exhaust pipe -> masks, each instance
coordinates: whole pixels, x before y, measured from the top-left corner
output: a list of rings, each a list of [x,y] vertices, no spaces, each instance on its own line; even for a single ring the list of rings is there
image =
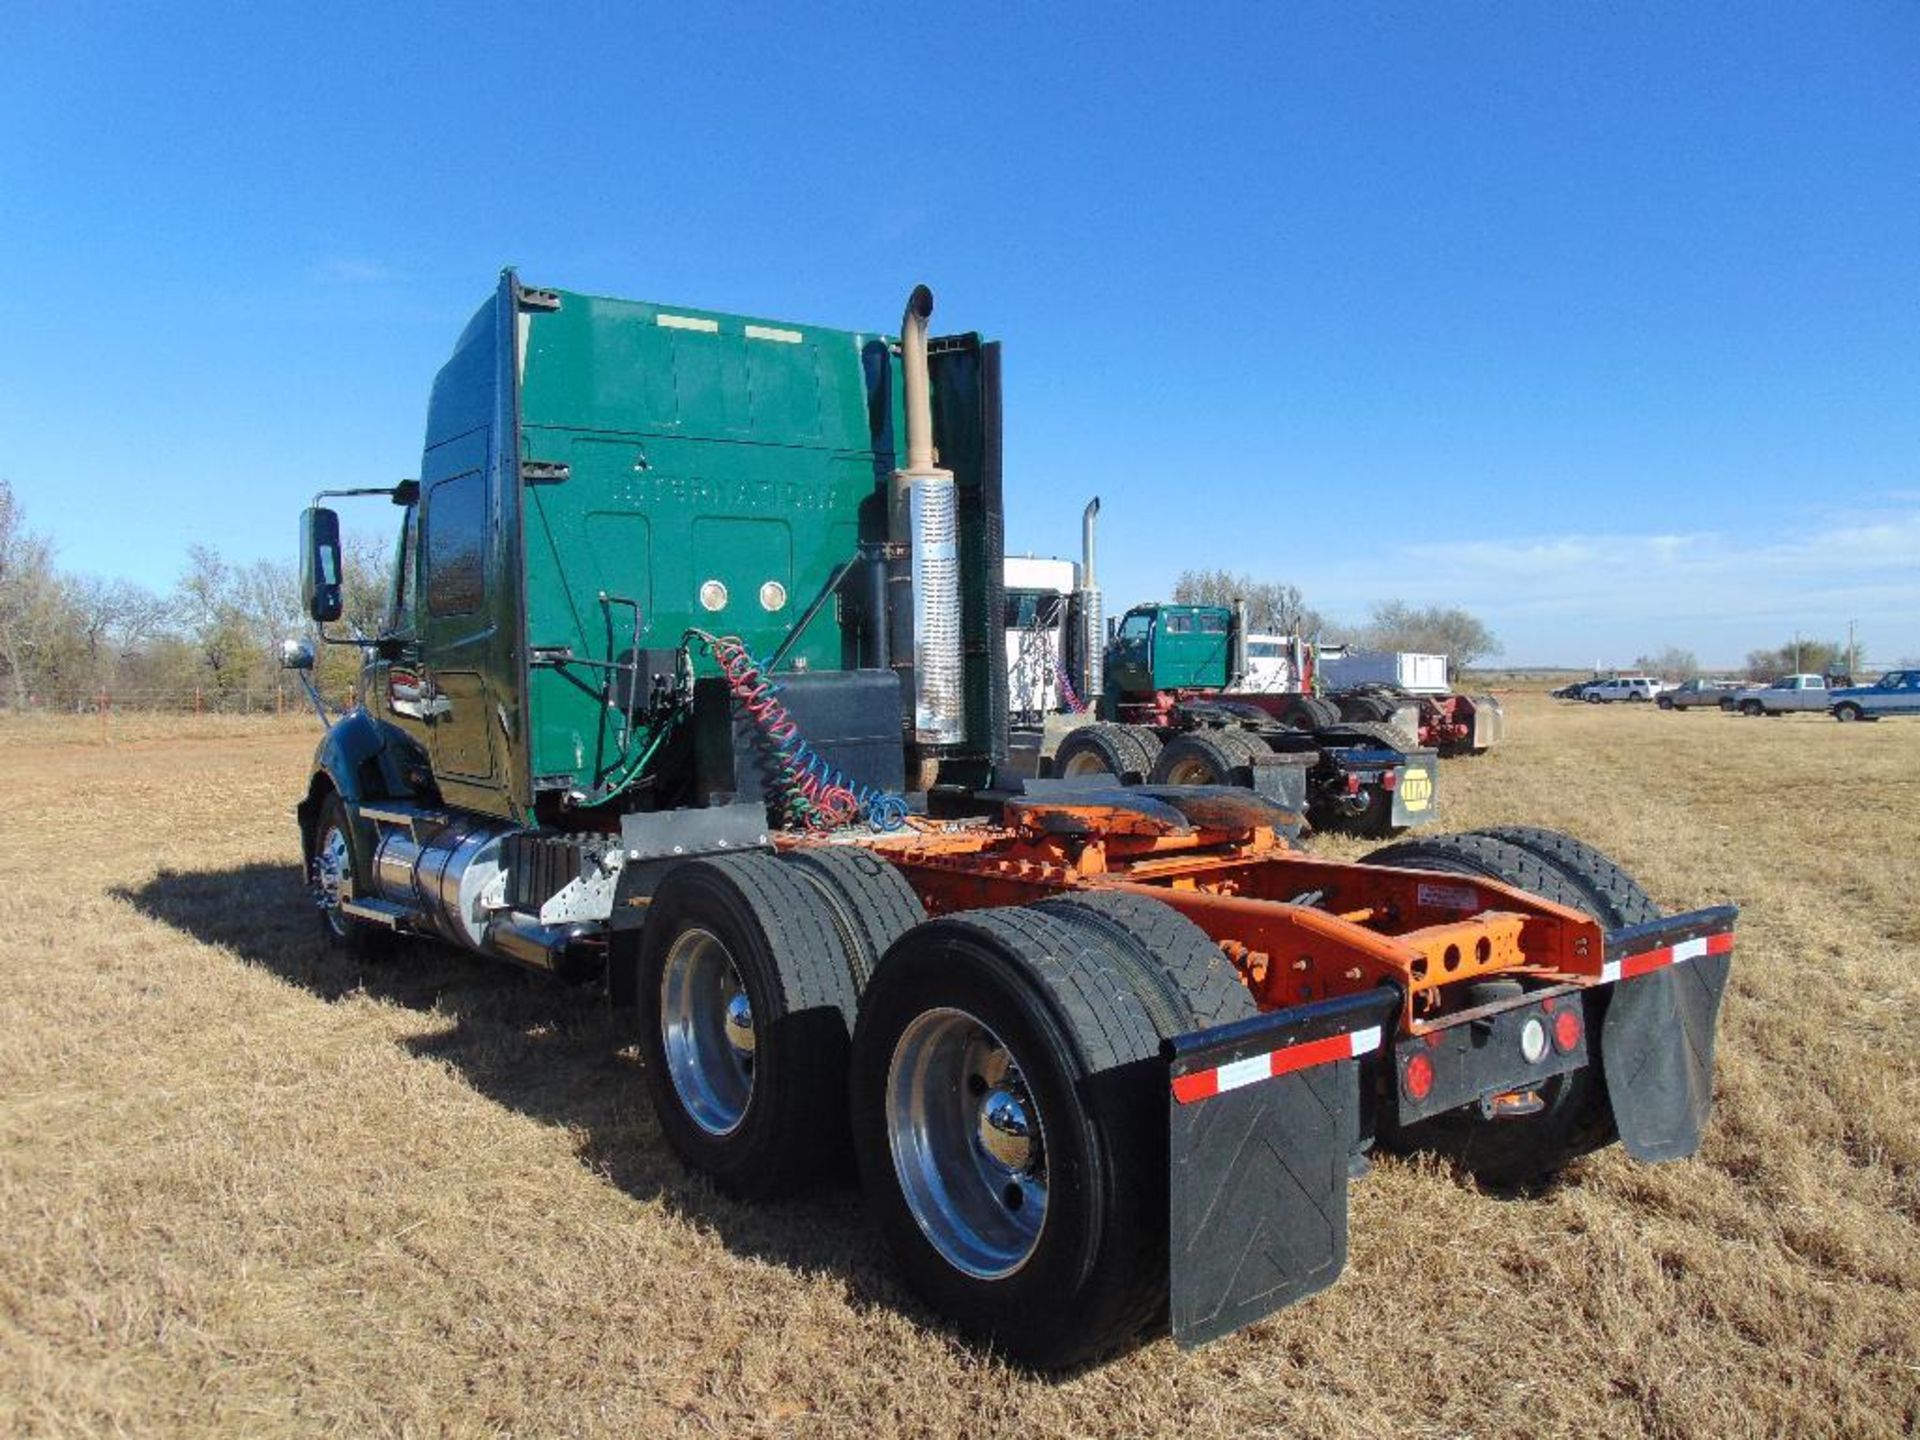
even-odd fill
[[[927,341],[928,322],[933,309],[933,296],[929,288],[923,284],[915,287],[908,300],[902,320],[901,337],[903,380],[907,426],[907,463],[904,472],[912,477],[933,472],[934,464]]]
[[[1078,678],[1083,703],[1090,709],[1098,704],[1104,682],[1104,643],[1103,598],[1096,576],[1096,521],[1102,503],[1096,495],[1085,506],[1082,521],[1082,559],[1075,610],[1077,620]]]
[[[1096,533],[1096,521],[1101,505],[1100,497],[1096,496],[1091,499],[1083,510],[1082,527],[1082,563],[1080,581],[1081,588],[1091,590],[1097,588],[1095,569]]]
[[[908,299],[900,328],[907,464],[892,475],[888,528],[898,557],[889,562],[888,583],[892,659],[914,697],[913,740],[924,748],[960,743],[966,733],[962,679],[957,494],[953,475],[935,465],[926,327],[934,307],[931,290],[919,284]]]

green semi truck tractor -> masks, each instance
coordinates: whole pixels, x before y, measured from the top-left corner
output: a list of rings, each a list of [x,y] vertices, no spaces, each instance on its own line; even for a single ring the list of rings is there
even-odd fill
[[[1248,673],[1248,628],[1243,606],[1146,604],[1132,607],[1119,619],[1105,653],[1097,722],[1068,731],[1052,754],[1051,772],[1066,778],[1108,774],[1125,783],[1243,785],[1302,809],[1316,825],[1384,837],[1437,819],[1437,753],[1394,724],[1344,719],[1337,706],[1310,693],[1234,692],[1233,687]]]
[[[1007,766],[999,347],[975,333],[930,338],[931,293],[914,290],[895,336],[533,288],[506,273],[433,383],[420,475],[395,486],[323,493],[301,518],[303,590],[319,641],[361,650],[358,703],[327,724],[296,819],[322,936],[357,961],[432,940],[597,984],[631,1017],[662,1135],[689,1166],[729,1193],[754,1198],[857,1175],[864,1209],[909,1281],[948,1322],[1032,1366],[1072,1367],[1167,1328],[1184,1345],[1223,1335],[1334,1283],[1347,1258],[1347,1187],[1374,1148],[1441,1148],[1500,1184],[1541,1176],[1614,1139],[1647,1161],[1691,1154],[1709,1115],[1714,1030],[1735,918],[1727,907],[1664,918],[1633,882],[1577,840],[1525,828],[1398,844],[1356,865],[1315,858],[1288,836],[1297,812],[1249,787],[1017,780]],[[387,613],[376,634],[343,634],[338,496],[378,494],[401,507]],[[310,672],[313,645],[290,641],[287,663]]]

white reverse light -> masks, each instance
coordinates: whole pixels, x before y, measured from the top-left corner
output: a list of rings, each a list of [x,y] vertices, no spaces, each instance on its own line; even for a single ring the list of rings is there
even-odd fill
[[[1548,1032],[1542,1021],[1536,1017],[1530,1017],[1525,1022],[1520,1033],[1520,1045],[1524,1059],[1530,1064],[1538,1063],[1546,1054],[1548,1047]]]

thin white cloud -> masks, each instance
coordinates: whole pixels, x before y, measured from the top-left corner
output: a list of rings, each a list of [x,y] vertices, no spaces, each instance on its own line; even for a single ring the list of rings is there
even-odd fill
[[[1792,533],[1762,539],[1723,532],[1573,534],[1408,543],[1357,567],[1302,580],[1312,596],[1336,614],[1359,614],[1370,600],[1392,593],[1415,603],[1460,604],[1480,614],[1508,643],[1508,655],[1516,661],[1552,661],[1606,653],[1629,659],[1635,651],[1672,643],[1695,646],[1726,661],[1797,630],[1844,635],[1850,619],[1872,626],[1885,647],[1908,653],[1920,648],[1920,503],[1864,511],[1828,512]]]

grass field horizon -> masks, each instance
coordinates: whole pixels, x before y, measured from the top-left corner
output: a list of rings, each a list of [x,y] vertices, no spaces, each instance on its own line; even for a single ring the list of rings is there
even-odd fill
[[[623,1031],[594,994],[426,944],[364,967],[322,949],[301,882],[292,818],[318,729],[291,717],[115,717],[104,739],[92,717],[0,719],[0,922],[11,941],[0,1057],[0,1433],[693,1434],[1458,1435],[1903,1435],[1920,1425],[1920,932],[1920,726],[1564,705],[1525,690],[1511,695],[1509,744],[1442,768],[1443,829],[1523,822],[1565,829],[1607,850],[1670,910],[1731,901],[1744,909],[1720,1039],[1716,1116],[1699,1158],[1644,1168],[1615,1148],[1579,1162],[1542,1194],[1495,1197],[1438,1160],[1382,1158],[1353,1192],[1351,1267],[1331,1291],[1193,1354],[1162,1340],[1077,1376],[1038,1379],[952,1337],[905,1291],[846,1187],[759,1208],[730,1203],[681,1169],[660,1139]],[[1329,837],[1316,848],[1351,858],[1371,844]]]

